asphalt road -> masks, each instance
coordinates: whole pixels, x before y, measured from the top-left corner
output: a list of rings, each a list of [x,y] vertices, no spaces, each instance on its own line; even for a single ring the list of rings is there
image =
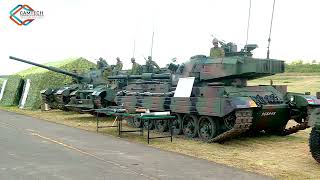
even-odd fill
[[[267,179],[271,178],[263,176],[222,165],[174,153],[163,151],[140,144],[133,143],[119,138],[99,134],[44,121],[29,117],[13,113],[0,110],[0,179],[12,180],[29,179],[43,180],[68,179],[86,180],[97,179],[159,179]]]

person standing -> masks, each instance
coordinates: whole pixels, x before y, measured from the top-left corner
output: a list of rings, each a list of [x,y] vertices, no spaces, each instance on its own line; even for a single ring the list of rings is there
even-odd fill
[[[210,57],[215,58],[223,58],[225,56],[225,52],[224,52],[223,48],[219,47],[219,43],[218,39],[214,38],[212,42],[214,46],[214,48],[213,46],[210,50]]]
[[[119,57],[116,58],[117,62],[114,68],[116,70],[114,71],[118,71],[117,72],[122,70],[123,66],[123,64]]]
[[[131,58],[132,66],[131,73],[129,74],[134,75],[140,75],[141,73],[141,65],[139,65],[139,64],[135,62],[135,58]]]
[[[112,75],[118,75],[121,70],[122,70],[123,66],[123,64],[119,57],[116,58],[117,62],[116,65],[112,66]]]
[[[151,56],[148,56],[148,59],[147,59],[144,72],[149,73],[159,72],[161,70],[157,63],[154,61],[153,61]],[[156,67],[156,72],[155,70]]]

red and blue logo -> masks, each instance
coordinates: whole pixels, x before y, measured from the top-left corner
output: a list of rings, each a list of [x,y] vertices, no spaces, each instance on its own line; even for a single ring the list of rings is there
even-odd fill
[[[31,22],[35,20],[35,18],[34,14],[36,13],[30,6],[25,4],[23,5],[19,4],[21,5],[18,5],[10,11],[10,19],[15,23],[20,26],[26,26],[30,24]],[[31,16],[32,15],[34,16]]]

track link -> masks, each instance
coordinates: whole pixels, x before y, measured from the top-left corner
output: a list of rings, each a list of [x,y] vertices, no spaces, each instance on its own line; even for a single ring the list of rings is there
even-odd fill
[[[237,110],[235,113],[235,123],[232,129],[229,130],[225,132],[210,140],[208,141],[211,142],[220,142],[220,143],[226,140],[240,135],[248,130],[252,124],[252,118],[253,120],[252,114],[252,110],[248,109],[244,109],[242,110]]]
[[[309,119],[311,114],[316,107],[308,107],[307,113],[307,117],[303,120],[305,121],[294,126],[287,129],[284,129],[282,133],[280,134],[284,136],[292,134],[298,132],[298,131],[306,129],[310,127],[308,124]]]

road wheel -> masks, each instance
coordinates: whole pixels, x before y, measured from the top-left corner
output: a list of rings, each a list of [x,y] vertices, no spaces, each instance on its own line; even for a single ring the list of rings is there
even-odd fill
[[[197,116],[193,115],[185,115],[183,119],[183,132],[186,137],[191,138],[197,137],[198,131],[198,120]]]
[[[234,114],[235,113],[232,113],[230,114],[226,117],[222,120],[224,120],[224,124],[228,131],[229,130],[230,130],[234,127],[236,118]]]
[[[142,122],[141,119],[139,119],[135,117],[134,117],[132,121],[133,123],[133,127],[138,128],[140,128],[142,126]]]
[[[164,120],[159,120],[155,121],[155,128],[160,132],[166,132],[168,129],[168,121]]]
[[[134,122],[134,118],[130,117],[128,118],[126,118],[126,119],[128,126],[135,127],[134,124],[133,120]]]
[[[206,142],[211,139],[215,137],[216,136],[218,132],[218,128],[217,121],[215,121],[211,118],[207,116],[202,116],[199,120],[199,128],[198,133],[201,140]]]
[[[309,139],[309,143],[310,151],[312,155],[313,158],[319,163],[320,163],[320,130],[316,129],[317,128],[312,128]]]
[[[155,125],[154,121],[152,120],[150,120],[150,124],[149,125],[148,120],[144,120],[143,127],[144,125],[144,129],[146,129],[153,130]]]
[[[183,130],[182,129],[182,116],[179,114],[171,114],[176,117],[172,122],[172,131],[174,135],[177,135],[182,134]]]

